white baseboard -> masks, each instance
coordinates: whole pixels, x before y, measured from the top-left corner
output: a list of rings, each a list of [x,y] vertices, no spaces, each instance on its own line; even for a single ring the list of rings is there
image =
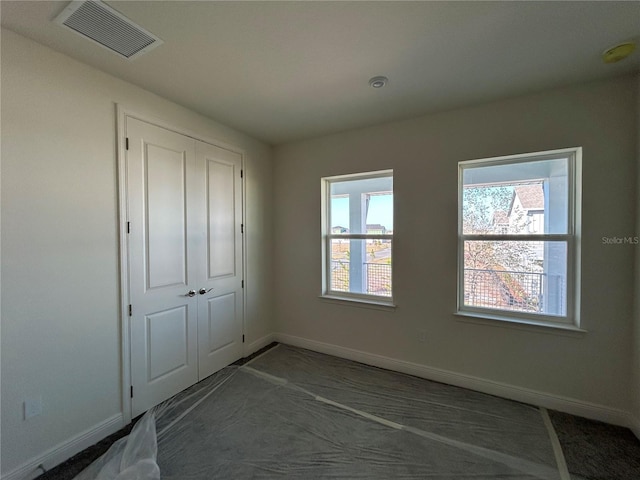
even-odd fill
[[[47,470],[51,469],[70,458],[74,455],[91,446],[113,433],[124,427],[123,414],[117,414],[72,438],[33,458],[6,474],[2,475],[2,480],[30,480],[45,472],[39,467],[41,466]]]
[[[281,333],[275,333],[275,341],[347,359],[374,366],[404,373],[435,381],[452,385],[533,405],[630,428],[640,437],[640,423],[636,422],[635,427],[630,413],[609,407],[511,385],[431,367],[326,343],[316,341]]]
[[[275,334],[271,333],[260,338],[256,340],[247,346],[246,345],[245,349],[243,353],[244,357],[247,357],[275,341]]]

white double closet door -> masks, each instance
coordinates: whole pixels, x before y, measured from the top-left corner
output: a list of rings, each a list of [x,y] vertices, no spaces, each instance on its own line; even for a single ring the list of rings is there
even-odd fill
[[[126,156],[127,205],[129,226],[128,241],[128,277],[130,305],[129,323],[132,395],[132,416],[137,415],[242,357],[243,324],[242,204],[241,155],[130,117],[125,117],[128,145]]]

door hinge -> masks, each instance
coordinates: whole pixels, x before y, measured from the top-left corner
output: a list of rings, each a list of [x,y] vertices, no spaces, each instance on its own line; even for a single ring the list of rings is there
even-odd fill
[[[128,309],[129,316],[132,316],[132,306],[133,305],[129,304]]]
[[[242,343],[245,343],[245,335],[242,335]]]
[[[128,136],[125,140],[125,149],[128,150],[129,150],[129,141]]]
[[[133,398],[133,386],[130,386],[130,398]]]
[[[241,178],[243,178],[243,171],[241,168],[240,173]]]
[[[127,234],[131,233],[130,232],[130,222],[127,222]]]
[[[244,226],[245,225],[241,224],[241,232],[243,235],[244,231]]]
[[[244,280],[242,280],[241,283],[241,288],[244,288]]]

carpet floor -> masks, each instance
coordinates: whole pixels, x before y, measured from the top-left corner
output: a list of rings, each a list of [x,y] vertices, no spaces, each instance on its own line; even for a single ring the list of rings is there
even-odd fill
[[[293,394],[298,395],[300,391],[311,391],[335,401],[392,421],[402,423],[411,422],[422,430],[462,443],[504,453],[524,461],[551,464],[548,448],[544,444],[542,432],[536,432],[537,420],[534,407],[452,387],[311,352],[282,345],[258,359],[260,355],[276,345],[272,345],[233,365],[240,367],[256,358],[251,368],[272,378],[285,380],[296,389]],[[549,410],[549,416],[560,442],[571,480],[640,480],[640,441],[628,429]],[[130,425],[40,476],[39,480],[70,480],[107,451],[113,442],[129,434],[135,421]],[[524,415],[522,422],[535,422],[526,428],[509,432],[492,431],[498,436],[484,435],[473,439],[474,429],[458,428],[455,417],[442,421],[448,406],[463,414],[461,421],[475,426],[478,431],[494,430],[494,424],[478,425],[479,421],[485,421],[486,413],[479,417],[463,417],[475,411],[479,412],[503,408],[509,424],[513,421],[508,415]],[[430,478],[452,478],[450,474],[434,471]],[[420,405],[409,415],[404,409],[406,404]],[[338,478],[350,478],[346,470],[338,470]],[[375,478],[392,478],[375,470]],[[428,394],[433,396],[423,405],[419,404]],[[281,471],[272,476],[282,478],[288,475]],[[250,474],[242,475],[238,469],[239,478],[253,478]],[[319,473],[306,478],[323,478],[323,474]],[[197,391],[202,382],[187,390]],[[520,478],[532,478],[529,474],[523,474]],[[517,473],[507,478],[519,478]],[[202,478],[219,478],[215,475]],[[481,478],[491,478],[490,473]],[[432,407],[436,410],[427,412]]]

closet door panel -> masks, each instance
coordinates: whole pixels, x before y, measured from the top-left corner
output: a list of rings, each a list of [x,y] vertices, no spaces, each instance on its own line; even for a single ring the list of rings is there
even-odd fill
[[[129,258],[130,345],[132,400],[132,415],[137,415],[195,383],[198,377],[197,335],[198,313],[197,297],[188,295],[190,290],[195,290],[203,271],[198,260],[197,233],[191,212],[200,200],[194,195],[191,186],[195,180],[195,140],[139,120],[127,117],[126,126],[129,148],[126,153],[129,232],[128,236]]]
[[[202,185],[206,208],[204,219],[206,226],[205,244],[207,263],[206,279],[200,296],[199,311],[207,314],[198,316],[198,328],[200,380],[206,377],[242,357],[243,324],[242,211],[242,185],[241,176],[242,158],[240,154],[209,144],[198,142],[196,148],[197,162],[205,180]]]

